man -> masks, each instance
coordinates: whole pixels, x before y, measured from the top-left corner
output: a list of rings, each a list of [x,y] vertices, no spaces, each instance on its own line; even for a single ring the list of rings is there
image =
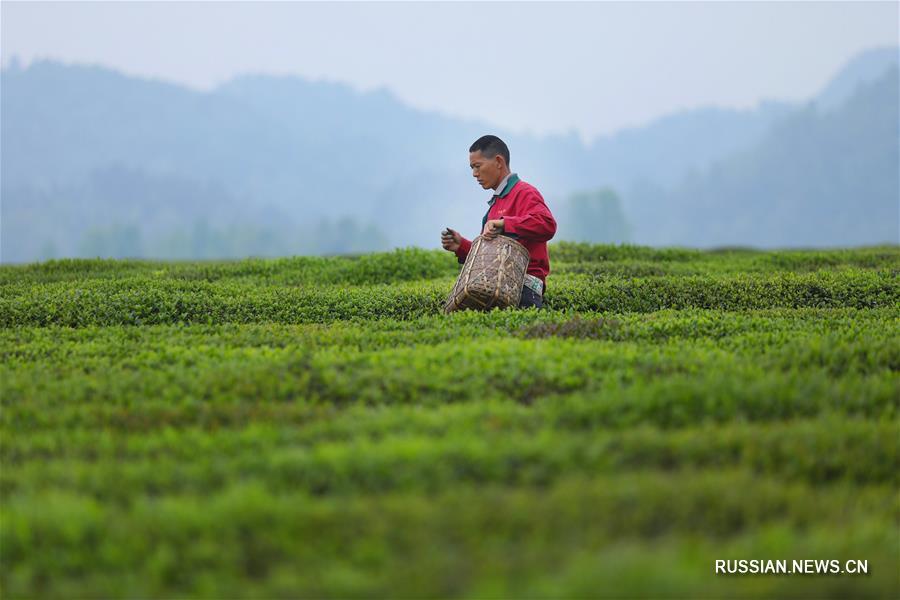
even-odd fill
[[[488,210],[482,222],[482,237],[492,239],[501,234],[512,236],[525,246],[530,256],[519,306],[523,308],[532,306],[542,308],[546,277],[550,271],[547,243],[554,235],[557,227],[556,222],[539,191],[509,170],[510,155],[507,145],[498,137],[486,134],[474,142],[469,150],[470,167],[475,178],[484,189],[493,189],[495,193],[488,202]],[[464,263],[472,243],[452,228],[442,232],[442,247],[455,253],[460,264]]]

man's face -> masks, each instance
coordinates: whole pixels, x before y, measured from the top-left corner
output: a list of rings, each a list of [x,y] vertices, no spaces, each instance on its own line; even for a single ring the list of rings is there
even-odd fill
[[[483,189],[493,189],[499,184],[503,177],[505,165],[503,157],[499,155],[489,158],[485,157],[480,151],[470,152],[470,165],[473,175],[476,179]]]

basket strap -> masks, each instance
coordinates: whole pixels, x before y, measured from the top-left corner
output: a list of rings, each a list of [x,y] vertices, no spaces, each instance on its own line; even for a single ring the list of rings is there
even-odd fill
[[[498,281],[493,295],[493,299],[490,306],[495,306],[499,299],[499,295],[503,285],[504,273],[504,266],[509,254],[501,251],[499,259]]]
[[[468,295],[468,290],[469,282],[471,275],[471,268],[466,272],[464,281],[461,282],[464,295]],[[475,239],[469,253],[469,254],[474,256],[481,244],[482,239],[480,236]]]

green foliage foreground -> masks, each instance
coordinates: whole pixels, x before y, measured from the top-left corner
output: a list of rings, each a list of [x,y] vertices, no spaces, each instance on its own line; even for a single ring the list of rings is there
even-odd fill
[[[74,260],[0,268],[0,375],[2,382],[0,457],[0,592],[5,597],[773,597],[897,597],[900,512],[900,248],[767,252],[732,249],[713,252],[561,243],[553,247],[547,311],[438,314],[459,265],[446,253],[412,249],[364,256],[197,263]],[[868,575],[715,575],[715,559],[859,559],[868,561]]]

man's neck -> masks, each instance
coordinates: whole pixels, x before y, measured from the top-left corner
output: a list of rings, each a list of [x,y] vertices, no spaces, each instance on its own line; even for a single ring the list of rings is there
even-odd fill
[[[503,187],[508,179],[511,175],[511,170],[507,169],[495,187],[493,188],[498,195],[502,191]]]

